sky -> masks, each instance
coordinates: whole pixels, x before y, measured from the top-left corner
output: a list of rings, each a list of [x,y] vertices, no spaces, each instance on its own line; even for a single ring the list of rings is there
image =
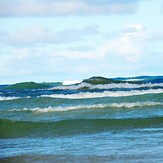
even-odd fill
[[[42,82],[49,82],[75,80],[80,80],[88,78],[92,76],[115,77],[124,77],[144,75],[163,75],[163,0],[0,0],[0,84],[5,84],[29,81]]]

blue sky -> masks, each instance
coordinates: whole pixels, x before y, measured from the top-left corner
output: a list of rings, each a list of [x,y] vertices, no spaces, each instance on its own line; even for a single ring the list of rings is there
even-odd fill
[[[50,81],[80,80],[94,76],[114,77],[121,76],[154,75],[162,75],[163,69],[163,0],[0,0],[0,83],[13,83],[25,81],[33,81],[37,82]]]

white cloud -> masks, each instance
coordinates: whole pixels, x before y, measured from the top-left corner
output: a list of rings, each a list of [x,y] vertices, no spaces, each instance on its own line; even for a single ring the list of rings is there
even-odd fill
[[[133,24],[126,25],[126,27],[118,33],[116,37],[112,40],[108,40],[104,45],[100,45],[92,48],[88,48],[85,50],[81,50],[79,45],[77,49],[73,44],[74,48],[63,48],[63,46],[59,47],[59,46],[55,47],[54,44],[62,43],[73,42],[80,40],[84,42],[83,38],[94,35],[99,34],[96,26],[88,26],[82,29],[68,29],[63,31],[55,32],[42,27],[33,27],[17,31],[10,35],[6,39],[6,43],[9,45],[19,45],[19,47],[14,47],[19,49],[15,52],[17,59],[23,59],[30,54],[38,54],[42,55],[45,54],[54,57],[62,58],[64,57],[72,59],[83,59],[81,58],[98,60],[108,56],[116,56],[120,57],[129,61],[135,62],[139,61],[142,55],[144,54],[147,41],[156,35],[153,30],[152,32],[146,29],[142,24],[137,23]],[[53,46],[48,47],[51,43]],[[85,46],[90,47],[86,43]],[[26,46],[20,46],[24,44]]]
[[[36,26],[22,29],[17,30],[10,34],[9,33],[4,35],[2,38],[2,43],[9,45],[18,46],[22,46],[44,44],[54,44],[69,43],[79,41],[85,38],[86,37],[90,37],[90,36],[99,34],[98,27],[95,25],[90,25],[92,26],[87,26],[83,28],[79,29],[67,29],[60,31],[58,31],[56,32],[40,26]]]
[[[52,0],[45,1],[35,0],[22,0],[24,1],[18,0],[1,0],[0,3],[0,16],[45,16],[66,15],[75,15],[73,14],[82,15],[103,14],[114,14],[131,13],[135,11],[137,7],[137,3],[141,0],[131,0],[133,1],[125,0],[101,0],[103,1],[97,0],[94,1],[90,0]]]
[[[3,75],[1,74],[6,74],[6,68],[5,64],[3,60],[0,60],[0,74]]]
[[[105,55],[109,56],[113,55],[118,56],[122,58],[132,62],[138,62],[141,56],[144,52],[146,35],[146,31],[143,25],[141,24],[130,24],[132,25],[127,25],[124,30],[123,29],[118,38],[111,41],[110,41],[99,50],[99,53],[102,53],[104,57]]]
[[[54,52],[50,52],[49,55],[51,57],[58,58],[63,59],[61,58],[66,59],[74,60],[83,59],[98,59],[100,58],[96,56],[98,56],[96,52],[88,51],[78,51],[72,50],[74,51],[68,50],[60,50],[56,52],[55,53],[55,49]]]
[[[144,31],[145,29],[145,28],[142,24],[136,23],[137,24],[132,24],[126,25],[126,26],[122,31],[121,33],[125,34],[126,36],[126,34],[129,35],[136,35],[140,32]]]
[[[51,33],[49,31],[42,27],[30,27],[32,28],[28,28],[20,29],[19,30],[12,32],[14,33],[8,33],[8,35],[6,35],[6,36],[3,40],[4,43],[10,45],[20,45],[18,46],[25,45],[29,45],[39,43],[45,42],[49,40],[51,35]]]
[[[88,44],[74,44],[69,46],[60,46],[52,44],[47,44],[43,46],[45,43],[46,38],[50,43],[50,37],[45,36],[43,31],[40,35],[40,30],[33,29],[32,31],[28,32],[29,40],[30,45],[34,44],[34,46],[15,46],[11,47],[5,45],[5,48],[9,50],[8,53],[2,53],[0,64],[0,75],[4,78],[11,77],[23,79],[22,78],[34,77],[30,80],[33,80],[39,76],[48,76],[57,76],[59,79],[62,74],[69,76],[74,76],[74,74],[78,74],[82,79],[86,74],[93,75],[103,75],[107,76],[109,73],[115,76],[118,75],[129,75],[129,73],[133,73],[140,72],[141,68],[146,66],[148,68],[152,63],[154,59],[153,58],[157,57],[155,61],[161,61],[152,65],[156,70],[159,64],[160,68],[161,62],[162,57],[158,58],[162,51],[161,47],[162,43],[155,40],[155,31],[147,29],[141,24],[129,24],[116,35],[112,40],[110,39],[106,40],[105,44],[100,43],[100,40],[98,46],[94,46],[92,43]],[[80,29],[81,35],[88,32],[91,28],[87,27],[86,28]],[[23,41],[26,35],[21,34],[21,39],[16,43],[20,45],[20,42]],[[78,47],[76,49],[68,48],[71,46],[75,47],[75,45]],[[85,50],[81,50],[80,47],[85,46]],[[11,56],[5,58],[5,54],[10,55]],[[88,46],[93,46],[93,48],[88,48]],[[59,35],[63,34],[62,31]],[[156,53],[160,50],[159,54]],[[94,35],[94,31],[91,35]],[[39,32],[37,35],[37,30]],[[154,41],[151,39],[154,38]],[[48,34],[48,32],[44,32]],[[159,50],[158,45],[160,48]]]

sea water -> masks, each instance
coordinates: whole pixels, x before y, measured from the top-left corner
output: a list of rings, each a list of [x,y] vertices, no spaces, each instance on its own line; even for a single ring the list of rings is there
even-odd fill
[[[87,162],[163,162],[163,83],[149,83],[118,83],[94,85],[87,83],[83,83],[76,85],[64,86],[61,84],[53,87],[32,89],[28,89],[28,86],[20,89],[15,88],[9,89],[9,86],[3,85],[0,88],[0,161],[3,162]]]

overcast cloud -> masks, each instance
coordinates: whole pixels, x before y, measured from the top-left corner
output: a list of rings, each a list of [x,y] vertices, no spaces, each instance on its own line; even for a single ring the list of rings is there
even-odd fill
[[[1,43],[8,45],[15,46],[26,46],[42,44],[58,44],[69,43],[78,41],[82,40],[86,37],[90,37],[94,35],[98,35],[99,34],[98,27],[95,25],[90,25],[92,26],[87,26],[83,28],[79,29],[67,29],[55,32],[56,31],[53,31],[41,26],[35,26],[27,28],[20,29],[15,31],[12,33],[8,33],[8,34],[2,31],[0,31],[1,34],[2,32],[1,39]]]
[[[138,2],[141,0],[45,0],[47,1],[39,0],[10,0],[1,0],[0,3],[0,16],[46,16],[67,15],[83,15],[104,14],[126,14],[135,12],[138,6]]]

